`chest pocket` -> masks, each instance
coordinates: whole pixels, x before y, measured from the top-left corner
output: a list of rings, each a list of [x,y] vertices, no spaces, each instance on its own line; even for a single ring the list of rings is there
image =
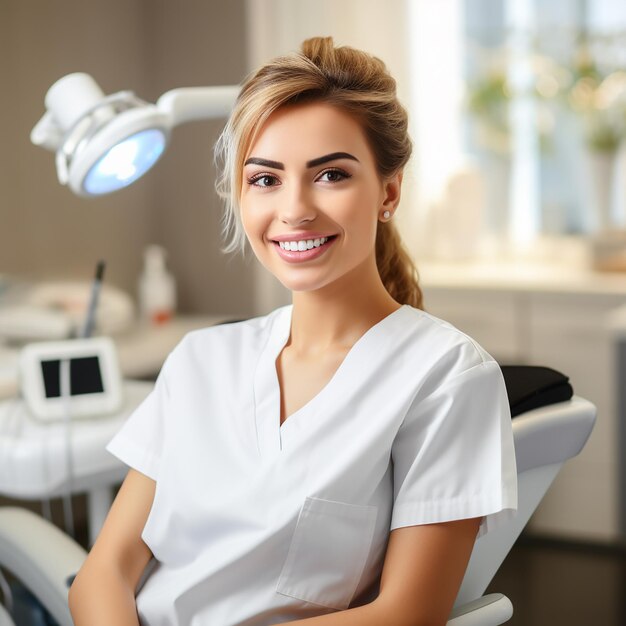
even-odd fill
[[[340,610],[348,608],[360,580],[370,549],[374,533],[377,514],[377,506],[350,504],[311,497],[307,497],[302,507],[276,589],[278,593],[316,604]]]

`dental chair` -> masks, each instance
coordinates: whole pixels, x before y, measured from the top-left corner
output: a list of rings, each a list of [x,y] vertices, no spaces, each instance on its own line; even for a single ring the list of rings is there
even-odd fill
[[[517,416],[512,403],[513,428],[518,474],[518,512],[511,520],[476,541],[465,576],[447,626],[496,626],[509,620],[513,612],[512,602],[502,594],[482,595],[564,463],[582,450],[594,426],[596,411],[595,406],[585,399],[571,395],[570,391],[568,400],[558,401],[563,396],[551,390],[537,401],[532,393],[516,405],[524,411]],[[74,574],[78,571],[87,554],[85,550],[55,526],[28,510],[15,507],[0,508],[0,568],[8,570],[30,590],[60,626],[72,626],[67,600],[68,589]],[[24,626],[15,623],[0,604],[0,626]],[[505,374],[510,401],[511,379]],[[552,403],[547,406],[525,410],[543,403]]]

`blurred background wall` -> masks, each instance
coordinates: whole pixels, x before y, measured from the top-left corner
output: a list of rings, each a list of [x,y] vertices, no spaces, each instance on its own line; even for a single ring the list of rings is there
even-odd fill
[[[85,201],[58,184],[52,154],[29,143],[29,133],[44,111],[44,95],[55,80],[71,72],[82,71],[92,74],[106,94],[132,89],[140,98],[154,102],[162,93],[175,87],[239,83],[247,69],[247,43],[243,0],[216,3],[199,0],[172,2],[165,0],[61,0],[53,2],[1,0],[0,9],[0,136],[3,147],[0,155],[0,273],[33,280],[58,278],[90,281],[98,258],[107,261],[105,281],[135,296],[144,247],[152,242],[163,245],[169,253],[169,265],[178,282],[179,309],[184,312],[249,314],[253,309],[252,274],[248,262],[236,257],[225,257],[220,251],[219,221],[222,207],[213,190],[212,147],[223,123],[219,122],[198,122],[175,129],[170,147],[151,175],[119,193]]]

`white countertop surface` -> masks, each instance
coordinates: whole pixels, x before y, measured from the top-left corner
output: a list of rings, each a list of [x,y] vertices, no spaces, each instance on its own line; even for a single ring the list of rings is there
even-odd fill
[[[622,295],[626,296],[626,273],[610,272],[600,272],[587,268],[554,263],[542,263],[503,261],[444,262],[423,261],[418,263],[421,284],[426,290],[430,287],[439,288],[500,290],[511,290],[564,293]]]
[[[123,405],[116,413],[85,419],[72,420],[70,433],[64,422],[42,422],[30,414],[24,401],[17,398],[0,400],[0,493],[5,496],[27,499],[35,499],[51,497],[61,494],[71,485],[73,491],[83,491],[120,481],[128,470],[119,460],[105,450],[105,446],[119,429],[125,420],[149,393],[154,383],[142,381],[125,381],[123,388]],[[70,478],[67,457],[69,451],[72,457],[72,475]]]

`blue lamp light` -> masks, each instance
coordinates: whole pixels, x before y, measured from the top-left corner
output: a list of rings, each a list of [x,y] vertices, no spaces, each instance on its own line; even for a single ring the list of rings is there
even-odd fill
[[[45,98],[46,112],[31,133],[31,142],[56,152],[56,163],[59,182],[70,187],[73,192],[82,196],[95,196],[110,193],[131,184],[149,170],[158,160],[164,151],[172,128],[186,121],[224,117],[228,114],[240,89],[236,86],[224,86],[175,89],[162,95],[155,105],[144,102],[127,90],[106,97],[92,78],[85,73],[75,73],[63,77],[50,88]]]
[[[88,195],[99,195],[108,193],[129,185],[140,177],[154,165],[164,151],[167,139],[164,133],[159,129],[152,128],[140,131],[118,143],[113,147],[91,167],[84,179],[83,188]]]

